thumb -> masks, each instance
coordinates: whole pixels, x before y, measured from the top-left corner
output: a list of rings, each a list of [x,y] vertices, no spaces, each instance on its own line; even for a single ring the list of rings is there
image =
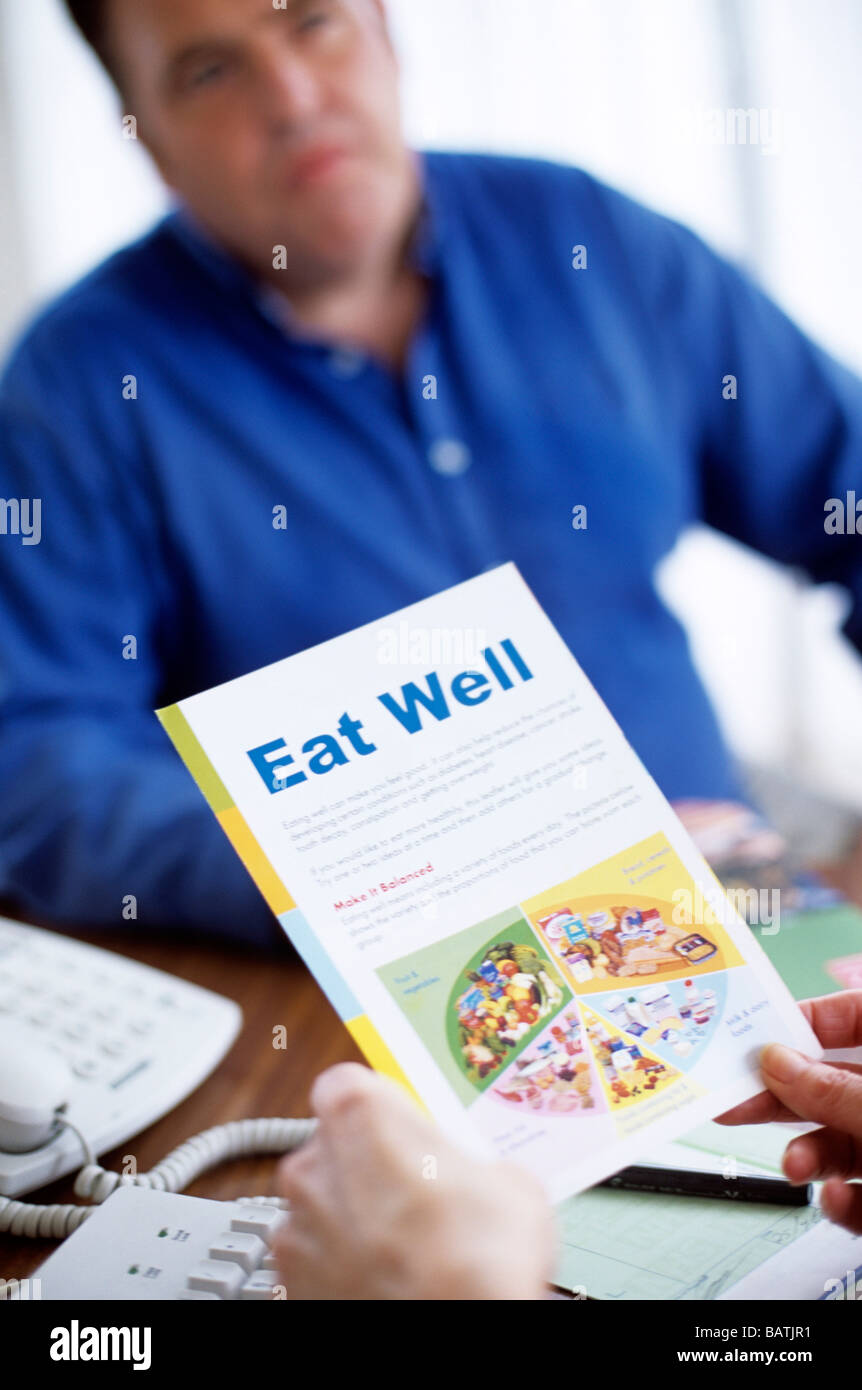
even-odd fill
[[[862,1139],[862,1077],[837,1066],[811,1059],[799,1052],[778,1043],[765,1048],[761,1057],[761,1067],[764,1081],[770,1091],[801,1119],[827,1126]]]

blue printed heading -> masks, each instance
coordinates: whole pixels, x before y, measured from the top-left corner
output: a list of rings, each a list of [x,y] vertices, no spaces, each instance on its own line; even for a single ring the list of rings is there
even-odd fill
[[[499,653],[490,645],[481,654],[488,673],[470,669],[460,673],[450,682],[448,695],[438,673],[433,671],[426,677],[424,686],[413,682],[402,685],[398,694],[382,693],[376,699],[408,735],[416,735],[432,721],[442,723],[460,709],[475,707],[486,702],[498,689],[505,693],[532,679],[533,674],[510,639],[499,642]],[[363,737],[363,722],[344,712],[334,732],[318,734],[304,742],[299,751],[305,761],[303,770],[281,737],[246,752],[270,793],[274,794],[306,782],[310,776],[321,776],[349,763],[353,754],[364,758],[377,751],[377,745]]]

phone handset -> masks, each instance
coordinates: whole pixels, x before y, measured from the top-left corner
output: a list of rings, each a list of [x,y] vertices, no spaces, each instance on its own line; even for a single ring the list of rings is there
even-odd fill
[[[69,1101],[71,1086],[69,1066],[61,1055],[40,1044],[22,1043],[20,1032],[7,1022],[0,1026],[0,1150],[9,1153],[25,1153],[42,1147],[57,1137],[64,1125],[64,1113]]]

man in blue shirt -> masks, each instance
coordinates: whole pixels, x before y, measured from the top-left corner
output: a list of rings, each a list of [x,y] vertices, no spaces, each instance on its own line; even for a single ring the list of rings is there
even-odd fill
[[[400,132],[396,69],[381,0],[69,0],[69,7],[111,71],[178,207],[142,241],[113,257],[43,312],[15,350],[0,386],[0,486],[10,523],[0,539],[0,892],[26,912],[62,923],[119,923],[130,899],[147,926],[184,924],[251,941],[274,941],[278,931],[151,711],[370,621],[498,564],[513,559],[669,798],[740,796],[739,784],[680,626],[656,596],[653,572],[687,526],[701,520],[818,580],[844,583],[856,599],[845,631],[862,648],[862,544],[851,524],[830,535],[824,509],[862,483],[862,384],[803,335],[753,284],[688,231],[577,170],[533,160],[409,151]]]

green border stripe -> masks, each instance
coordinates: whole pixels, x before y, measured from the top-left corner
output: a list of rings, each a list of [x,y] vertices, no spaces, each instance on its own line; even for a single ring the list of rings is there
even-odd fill
[[[203,749],[179,705],[174,705],[155,712],[211,808],[216,813],[233,808],[234,802]]]

